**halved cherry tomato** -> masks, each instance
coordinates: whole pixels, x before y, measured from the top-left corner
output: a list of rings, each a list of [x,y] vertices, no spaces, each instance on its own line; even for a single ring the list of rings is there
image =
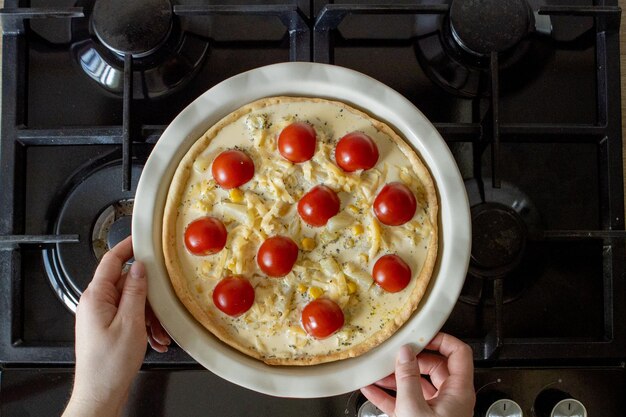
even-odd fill
[[[317,185],[310,190],[302,197],[298,203],[298,212],[303,220],[308,224],[315,227],[324,226],[330,218],[334,216],[339,212],[340,206],[340,201],[336,193],[331,189],[324,185]]]
[[[378,285],[386,291],[393,293],[403,290],[409,283],[411,279],[411,270],[404,260],[398,256],[393,254],[383,256],[377,260],[373,268],[372,276],[377,285]]]
[[[291,271],[293,266],[297,259],[299,249],[295,242],[290,238],[283,236],[274,236],[265,240],[260,247],[257,254],[257,263],[263,272],[272,277],[282,277],[286,275]]]
[[[221,280],[215,287],[212,296],[215,306],[224,313],[231,316],[236,317],[246,312],[253,304],[255,296],[254,289],[248,280],[241,276],[236,275],[234,276],[228,276]]]
[[[283,157],[292,162],[298,163],[307,161],[311,159],[315,153],[316,141],[316,133],[314,129],[310,124],[303,122],[295,122],[284,128],[279,135],[277,143],[279,152]]]
[[[317,339],[323,339],[328,337],[341,328],[344,323],[344,315],[340,307],[332,300],[323,298],[319,298],[312,301],[305,306],[303,310],[301,319],[303,327],[307,333]]]
[[[246,183],[253,177],[255,169],[253,161],[247,154],[242,151],[234,149],[235,150],[227,150],[219,154],[212,163],[212,173],[213,177],[218,184],[225,189],[229,189],[238,187]]]
[[[185,246],[192,254],[202,256],[216,253],[222,250],[226,243],[227,237],[227,230],[221,221],[213,217],[202,217],[191,222],[187,227],[184,234]]]
[[[405,185],[399,182],[392,182],[384,186],[375,199],[373,206],[375,214],[380,221],[387,225],[396,226],[401,225],[412,219],[415,213],[417,204],[415,197],[409,188]]]
[[[337,144],[335,152],[335,159],[337,164],[346,172],[352,172],[361,169],[366,170],[375,166],[379,157],[379,153],[376,145],[372,138],[361,132],[356,131],[347,134],[341,138]]]

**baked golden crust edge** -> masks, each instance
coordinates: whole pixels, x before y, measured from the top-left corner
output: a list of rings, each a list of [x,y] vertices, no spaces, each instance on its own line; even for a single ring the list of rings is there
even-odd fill
[[[167,194],[163,220],[162,244],[165,263],[172,286],[179,299],[195,319],[221,341],[243,353],[271,365],[288,365],[303,366],[335,361],[359,356],[379,345],[390,337],[408,320],[417,308],[427,289],[436,263],[438,248],[438,207],[437,193],[434,182],[427,168],[412,148],[392,129],[385,123],[375,119],[365,113],[342,102],[318,98],[278,96],[261,99],[243,106],[221,119],[193,144],[181,160],[175,172]],[[388,136],[409,160],[415,173],[424,187],[428,215],[431,225],[428,250],[416,283],[405,304],[395,317],[379,330],[364,341],[345,350],[328,354],[290,358],[267,358],[257,351],[229,337],[228,331],[218,324],[211,312],[204,310],[190,294],[177,254],[177,222],[179,206],[195,160],[223,128],[245,115],[271,105],[287,102],[300,102],[298,101],[327,102],[345,109],[370,121],[374,127]]]

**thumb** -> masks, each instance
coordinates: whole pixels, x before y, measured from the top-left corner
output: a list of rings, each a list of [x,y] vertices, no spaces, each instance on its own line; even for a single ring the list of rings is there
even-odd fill
[[[134,261],[131,267],[123,288],[120,302],[118,312],[128,317],[144,317],[147,292],[147,283],[144,266],[140,261]]]
[[[409,345],[404,345],[400,350],[396,362],[395,372],[397,389],[396,406],[395,413],[398,417],[418,415],[422,415],[429,407],[423,395],[421,384],[421,376],[418,362],[414,353]]]

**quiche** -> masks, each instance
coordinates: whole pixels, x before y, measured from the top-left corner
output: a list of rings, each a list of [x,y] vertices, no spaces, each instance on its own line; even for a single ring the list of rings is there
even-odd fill
[[[167,270],[176,295],[194,318],[220,340],[243,353],[271,365],[311,365],[359,356],[388,339],[411,317],[425,293],[434,268],[438,248],[437,193],[429,172],[414,150],[388,125],[342,102],[306,97],[269,97],[250,103],[225,116],[194,143],[177,167],[167,195],[163,223],[162,243]]]

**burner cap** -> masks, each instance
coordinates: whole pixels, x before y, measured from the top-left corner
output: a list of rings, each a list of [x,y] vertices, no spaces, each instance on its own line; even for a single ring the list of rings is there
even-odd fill
[[[147,55],[155,49],[166,39],[172,23],[172,6],[169,0],[98,0],[95,4],[92,16],[92,25],[97,36],[103,44],[113,51],[121,55],[129,53],[136,57],[141,57]]]
[[[132,215],[134,199],[132,198],[117,201],[105,208],[98,217],[93,227],[92,236],[92,251],[99,262],[105,253],[118,243],[131,234],[131,229]]]
[[[530,8],[526,0],[453,0],[450,9],[450,20],[453,37],[462,48],[468,52],[478,55],[487,55],[492,52],[503,52],[516,44],[528,34],[531,24],[531,17]]]
[[[70,311],[75,311],[80,296],[90,283],[95,269],[99,261],[111,245],[122,239],[130,232],[129,225],[133,207],[134,194],[142,169],[141,165],[133,164],[132,169],[133,184],[130,191],[122,191],[120,186],[122,175],[122,163],[116,160],[79,173],[70,183],[74,185],[67,195],[57,216],[53,232],[57,234],[80,234],[80,244],[57,244],[51,248],[44,250],[44,260],[49,280],[56,293]]]
[[[514,266],[521,257],[526,241],[526,228],[524,222],[516,211],[502,204],[489,202],[477,205],[471,208],[472,220],[472,242],[471,259],[474,269],[484,270],[485,274],[502,275]]]

